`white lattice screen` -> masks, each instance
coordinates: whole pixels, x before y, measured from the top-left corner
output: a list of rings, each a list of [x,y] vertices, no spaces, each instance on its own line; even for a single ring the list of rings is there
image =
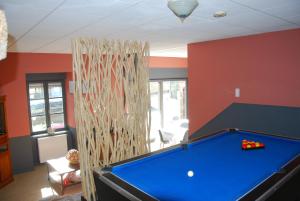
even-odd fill
[[[73,76],[75,84],[74,98],[75,100],[75,115],[81,171],[83,192],[84,196],[87,200],[96,200],[94,183],[92,169],[96,167],[103,167],[111,163],[126,159],[149,152],[150,115],[149,110],[150,101],[149,94],[149,78],[148,61],[149,49],[148,44],[126,41],[126,42],[89,39],[78,39],[73,41],[72,45],[73,57]]]

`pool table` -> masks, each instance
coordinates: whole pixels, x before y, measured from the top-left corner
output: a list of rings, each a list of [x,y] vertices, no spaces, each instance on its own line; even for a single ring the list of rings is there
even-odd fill
[[[211,201],[222,200],[226,201],[237,200],[243,201],[248,200],[298,200],[300,185],[300,140],[235,129],[226,129],[176,146],[140,156],[129,160],[119,162],[104,168],[94,170],[94,177],[98,198],[98,200],[110,201],[117,200],[147,200],[152,201],[156,200],[167,201]],[[264,148],[249,150],[243,150],[241,144],[244,139],[264,143]]]

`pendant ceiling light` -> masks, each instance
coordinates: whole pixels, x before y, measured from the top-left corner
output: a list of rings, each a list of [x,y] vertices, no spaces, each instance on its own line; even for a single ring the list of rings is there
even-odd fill
[[[198,5],[199,4],[197,0],[168,0],[168,6],[171,11],[178,17],[179,17],[182,22],[184,21],[184,19],[188,17],[194,10]]]
[[[7,26],[5,14],[3,10],[0,10],[0,60],[5,59],[7,55],[7,43],[8,37]]]

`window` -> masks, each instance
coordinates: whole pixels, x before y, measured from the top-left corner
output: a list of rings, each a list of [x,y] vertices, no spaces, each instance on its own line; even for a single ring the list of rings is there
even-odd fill
[[[64,79],[57,79],[61,77],[59,76],[55,79],[56,76],[52,74],[47,75],[53,75],[46,78],[53,78],[49,80],[39,80],[37,75],[31,74],[27,77],[28,89],[28,97],[30,114],[31,130],[33,135],[47,132],[47,128],[50,127],[54,128],[56,130],[61,130],[65,129],[66,125],[65,109],[64,90]],[[41,79],[44,77],[42,75]]]
[[[185,79],[180,79],[176,80],[162,80],[150,81],[151,106],[151,130],[156,130],[160,129],[169,130],[176,127],[183,127],[187,129],[187,123],[188,125],[187,118],[187,83]]]

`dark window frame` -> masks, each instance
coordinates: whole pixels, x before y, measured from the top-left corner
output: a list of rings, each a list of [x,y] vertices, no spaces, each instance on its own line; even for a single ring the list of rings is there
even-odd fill
[[[48,84],[50,83],[57,82],[61,83],[62,88],[62,92],[63,106],[63,110],[62,114],[64,114],[64,128],[57,129],[54,131],[62,131],[67,129],[67,121],[66,100],[66,90],[65,85],[66,77],[65,73],[36,73],[34,74],[26,74],[26,84],[27,98],[28,110],[30,127],[30,131],[32,136],[47,133],[47,128],[51,126],[50,113],[50,108],[49,99],[50,101],[48,90]],[[34,83],[42,83],[44,92],[45,108],[46,126],[46,130],[33,132],[32,129],[32,122],[31,118],[32,118],[30,103],[29,87],[30,86],[28,85]]]

